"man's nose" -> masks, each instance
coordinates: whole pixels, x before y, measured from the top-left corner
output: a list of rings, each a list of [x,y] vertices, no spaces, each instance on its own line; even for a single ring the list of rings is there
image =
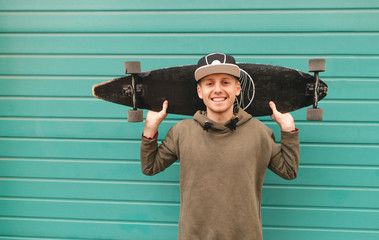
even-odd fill
[[[216,83],[215,86],[215,87],[214,91],[217,92],[221,92],[222,87],[220,83]]]

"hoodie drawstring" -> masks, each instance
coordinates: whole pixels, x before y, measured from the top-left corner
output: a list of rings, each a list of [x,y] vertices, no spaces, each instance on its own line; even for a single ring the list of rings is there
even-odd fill
[[[239,119],[240,118],[236,117],[232,119],[226,124],[224,125],[227,127],[231,130],[234,131],[236,128],[237,124],[239,120]]]
[[[212,125],[213,124],[207,121],[204,123],[203,130],[204,130],[208,132],[209,128],[210,129]]]
[[[233,131],[236,130],[237,124],[239,122],[239,118],[237,117],[236,117],[232,119],[226,124],[224,125],[227,127],[231,130]],[[203,130],[207,131],[208,133],[208,130],[212,128],[213,123],[206,121],[205,122],[203,126]]]

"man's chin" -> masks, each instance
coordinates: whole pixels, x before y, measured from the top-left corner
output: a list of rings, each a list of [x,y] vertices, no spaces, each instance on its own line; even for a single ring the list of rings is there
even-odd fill
[[[233,112],[233,107],[229,108],[231,107],[207,107],[207,111],[209,112],[210,111],[216,114],[223,114],[229,112]]]

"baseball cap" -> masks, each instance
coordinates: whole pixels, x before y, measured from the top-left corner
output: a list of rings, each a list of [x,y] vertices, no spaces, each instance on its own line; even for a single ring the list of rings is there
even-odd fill
[[[201,58],[198,62],[197,68],[195,72],[195,77],[196,81],[198,81],[204,77],[213,74],[222,73],[229,74],[238,78],[240,77],[240,69],[236,64],[234,57],[230,55],[225,54],[216,52],[217,53],[212,53],[205,56]]]

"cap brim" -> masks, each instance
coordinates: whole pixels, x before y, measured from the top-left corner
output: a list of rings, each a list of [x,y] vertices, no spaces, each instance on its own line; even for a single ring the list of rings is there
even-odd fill
[[[216,65],[209,65],[203,66],[199,68],[195,71],[195,77],[196,81],[198,81],[206,76],[213,74],[228,74],[234,76],[238,78],[240,77],[240,69],[237,65],[231,64],[218,64]]]

